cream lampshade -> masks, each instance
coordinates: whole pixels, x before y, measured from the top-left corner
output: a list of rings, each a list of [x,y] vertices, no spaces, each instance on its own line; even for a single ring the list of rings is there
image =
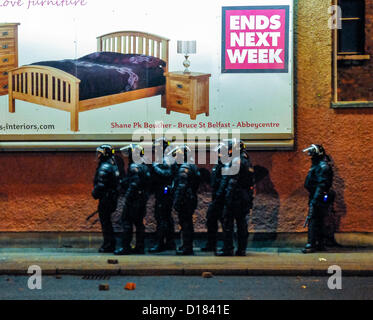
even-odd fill
[[[196,52],[196,41],[194,40],[186,41],[178,40],[177,43],[177,52],[178,54],[182,54],[185,56],[185,60],[183,63],[183,64],[185,68],[184,73],[190,73],[190,70],[188,69],[190,66],[190,62],[188,59],[189,55],[191,54],[195,54]]]

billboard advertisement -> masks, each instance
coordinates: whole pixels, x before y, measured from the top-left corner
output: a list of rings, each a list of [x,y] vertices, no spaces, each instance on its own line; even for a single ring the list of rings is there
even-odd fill
[[[223,21],[222,25],[223,27],[222,33],[223,37],[222,46],[222,60],[223,72],[288,72],[289,12],[289,6],[284,6],[272,7],[268,6],[264,7],[255,6],[253,7],[223,7],[222,17]]]
[[[58,141],[69,141],[80,146],[93,141],[116,141],[131,140],[132,135],[140,130],[153,134],[157,130],[199,134],[222,130],[239,132],[243,139],[253,142],[257,147],[269,145],[273,147],[286,141],[286,146],[291,146],[294,138],[293,97],[293,0],[208,0],[204,1],[190,0],[187,5],[178,0],[165,0],[154,2],[150,0],[128,1],[111,0],[41,1],[22,0],[16,1],[0,1],[0,10],[4,21],[0,21],[0,148],[41,144],[58,147]]]

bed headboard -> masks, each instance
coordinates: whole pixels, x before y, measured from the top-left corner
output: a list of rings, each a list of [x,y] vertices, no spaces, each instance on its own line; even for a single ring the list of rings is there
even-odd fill
[[[166,73],[168,71],[169,53],[169,39],[148,33],[136,31],[121,31],[107,34],[97,37],[97,50],[100,51],[116,52],[125,54],[126,53],[134,54],[135,53],[158,57],[167,63],[165,69]]]

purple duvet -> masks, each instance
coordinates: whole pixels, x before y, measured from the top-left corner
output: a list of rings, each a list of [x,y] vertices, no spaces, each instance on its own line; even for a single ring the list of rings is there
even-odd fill
[[[124,54],[109,52],[96,52],[74,60],[46,61],[34,63],[32,65],[40,65],[53,67],[64,71],[73,75],[81,80],[80,87],[80,100],[95,98],[129,91],[161,85],[165,85],[165,78],[163,74],[166,63],[162,60],[155,57],[137,54]]]

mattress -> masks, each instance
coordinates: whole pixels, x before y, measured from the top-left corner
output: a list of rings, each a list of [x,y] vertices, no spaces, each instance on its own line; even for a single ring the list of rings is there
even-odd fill
[[[166,62],[156,57],[137,54],[125,54],[110,52],[96,52],[77,59],[70,59],[55,61],[42,61],[31,64],[36,65],[49,66],[66,72],[73,75],[81,80],[80,87],[80,100],[84,100],[136,90],[146,88],[163,85],[165,84],[165,80],[163,67],[166,67]]]

